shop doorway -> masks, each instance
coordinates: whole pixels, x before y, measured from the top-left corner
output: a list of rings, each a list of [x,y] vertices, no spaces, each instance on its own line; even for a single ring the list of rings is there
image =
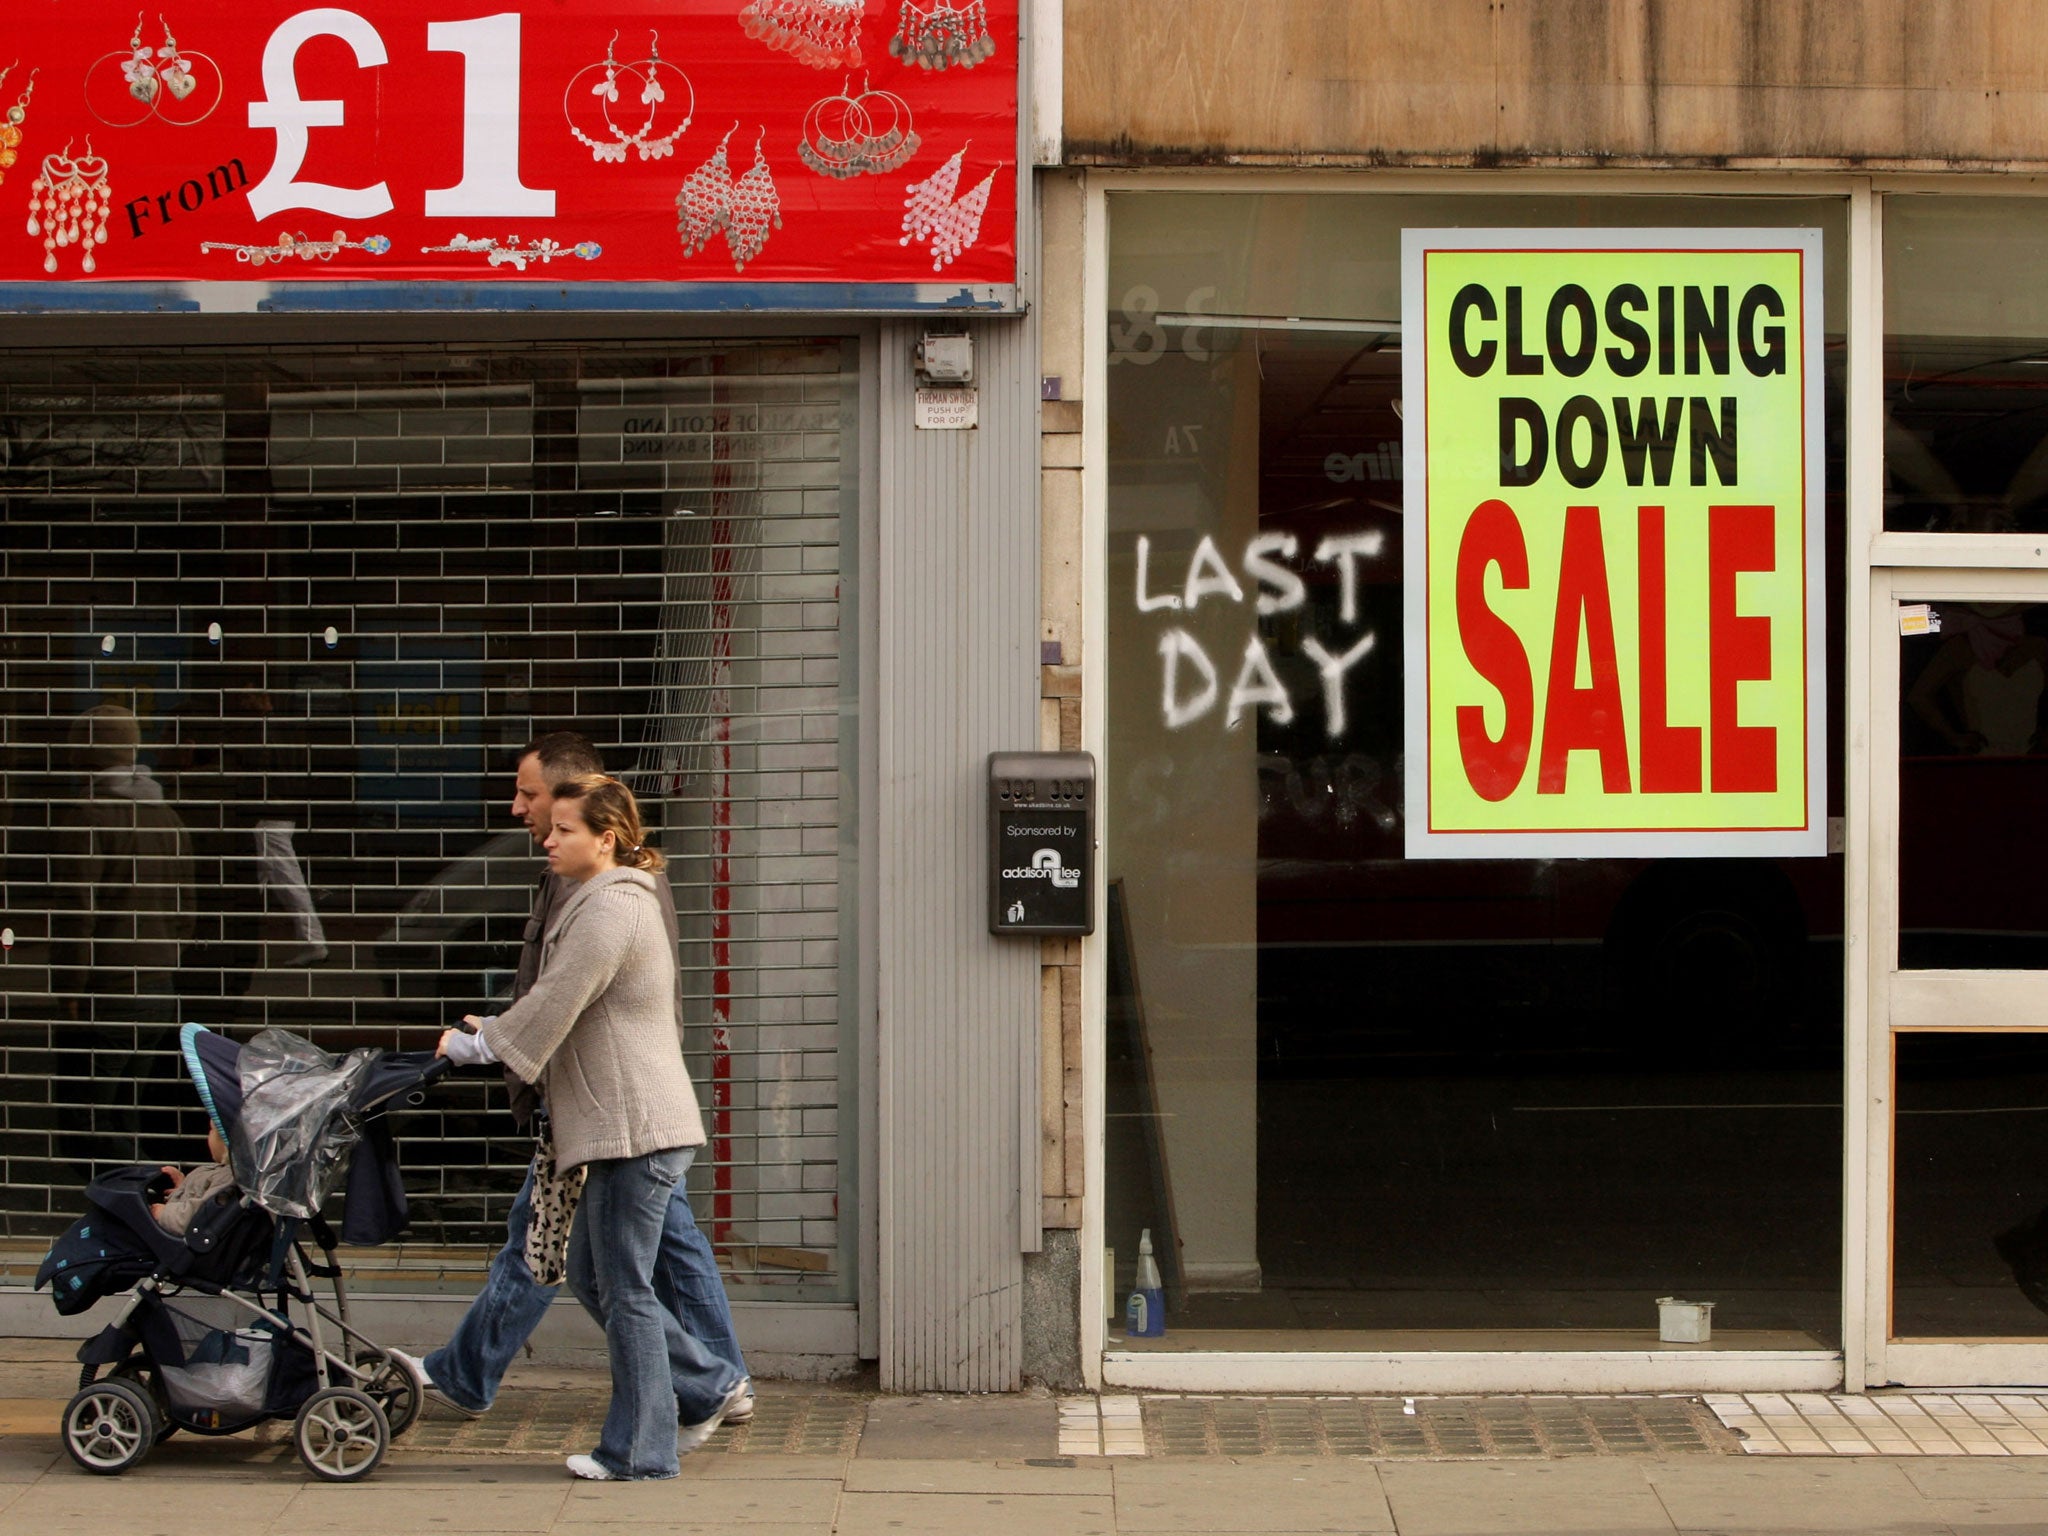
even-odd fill
[[[1868,1383],[1975,1385],[2038,1383],[2048,1369],[2048,955],[2048,885],[2039,876],[2048,827],[2048,571],[1877,570],[1873,576],[1869,1066],[1870,1160],[1865,1328]]]

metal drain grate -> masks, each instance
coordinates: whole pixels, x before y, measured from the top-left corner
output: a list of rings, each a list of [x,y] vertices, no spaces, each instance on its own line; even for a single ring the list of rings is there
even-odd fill
[[[490,1414],[473,1421],[430,1408],[399,1444],[408,1450],[531,1455],[565,1455],[588,1451],[599,1439],[608,1400],[606,1392],[508,1389],[500,1393]],[[755,1416],[748,1424],[722,1427],[702,1450],[737,1454],[850,1455],[858,1444],[868,1399],[848,1393],[790,1390],[778,1382],[758,1400]]]
[[[1740,1444],[1700,1399],[1681,1397],[1268,1398],[1149,1396],[1143,1402],[1147,1453],[1156,1456],[1356,1456],[1394,1459],[1523,1458],[1734,1453]]]

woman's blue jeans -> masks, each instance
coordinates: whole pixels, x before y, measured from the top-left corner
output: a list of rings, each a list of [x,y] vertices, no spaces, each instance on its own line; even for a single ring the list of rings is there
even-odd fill
[[[591,1161],[571,1236],[567,1279],[581,1302],[604,1327],[612,1377],[612,1394],[595,1459],[617,1478],[671,1478],[679,1472],[677,1449],[678,1400],[671,1378],[668,1330],[681,1328],[660,1303],[655,1291],[654,1271],[669,1201],[692,1160],[693,1148],[677,1148],[630,1158]],[[731,1372],[706,1353],[712,1371]]]

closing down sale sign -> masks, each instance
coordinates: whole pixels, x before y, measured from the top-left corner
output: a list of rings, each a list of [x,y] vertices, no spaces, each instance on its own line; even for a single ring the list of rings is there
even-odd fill
[[[1406,569],[1407,854],[1411,857],[1545,857],[1823,854],[1825,850],[1820,236],[1818,230],[1406,230],[1403,277]]]

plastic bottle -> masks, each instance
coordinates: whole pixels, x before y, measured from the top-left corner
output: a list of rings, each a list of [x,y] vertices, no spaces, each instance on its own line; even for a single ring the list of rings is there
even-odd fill
[[[1126,1334],[1130,1337],[1161,1337],[1165,1332],[1163,1286],[1154,1256],[1150,1231],[1144,1228],[1141,1235],[1136,1266],[1135,1287],[1128,1299],[1126,1315]]]

